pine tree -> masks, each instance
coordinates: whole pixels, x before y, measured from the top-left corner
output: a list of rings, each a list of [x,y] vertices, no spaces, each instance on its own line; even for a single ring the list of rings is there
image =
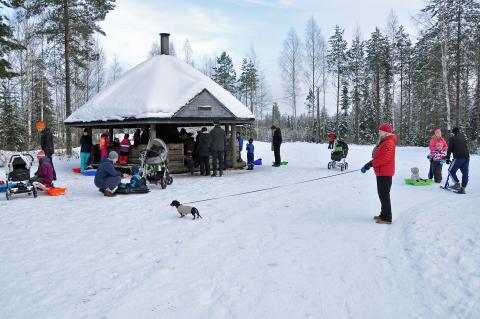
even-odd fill
[[[232,60],[228,54],[224,50],[221,55],[217,58],[216,65],[213,69],[214,70],[213,79],[216,82],[220,85],[225,89],[234,95],[235,95],[236,91],[236,73],[234,69]]]
[[[353,116],[354,143],[359,143],[360,139],[360,124],[361,100],[361,92],[362,78],[365,72],[365,64],[364,43],[360,37],[360,32],[361,31],[357,30],[351,46],[347,53],[348,61],[348,72],[352,81],[353,88],[351,94],[353,108],[352,112]]]
[[[327,58],[330,72],[336,76],[337,88],[337,101],[336,124],[336,130],[337,136],[339,133],[339,125],[340,103],[340,91],[341,81],[345,71],[346,67],[346,55],[347,43],[343,38],[344,30],[341,30],[338,24],[335,28],[335,33],[329,40],[330,47]]]
[[[113,9],[115,0],[89,0],[85,1],[75,0],[31,0],[26,16],[37,16],[39,21],[37,28],[37,32],[47,36],[47,40],[63,44],[64,73],[65,93],[65,117],[68,117],[72,111],[72,94],[71,90],[72,78],[72,68],[78,67],[84,68],[87,62],[94,60],[93,51],[94,44],[92,36],[96,33],[105,35],[97,23],[104,20],[108,12]],[[71,154],[72,148],[72,137],[70,128],[66,127],[66,142],[67,154]]]
[[[339,128],[339,133],[338,137],[341,139],[346,140],[348,139],[349,127],[349,99],[348,84],[346,80],[344,80],[342,84],[341,103],[341,112]]]
[[[2,9],[0,15],[0,79],[10,78],[18,74],[12,71],[11,63],[7,61],[6,56],[13,50],[18,50],[23,49],[23,46],[16,41],[13,37],[13,31],[12,27],[8,23],[8,19],[3,13],[3,7],[16,8],[20,6],[21,1],[17,0],[2,0],[0,3],[0,9]]]
[[[24,146],[24,138],[22,124],[22,116],[20,116],[16,98],[12,94],[9,80],[0,80],[0,138],[1,142],[0,149],[11,150],[16,150],[14,151],[22,150]]]

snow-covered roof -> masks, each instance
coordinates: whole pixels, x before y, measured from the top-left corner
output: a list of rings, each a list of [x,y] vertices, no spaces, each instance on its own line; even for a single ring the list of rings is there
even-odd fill
[[[170,118],[197,95],[206,90],[218,100],[236,119],[255,119],[251,111],[230,93],[208,77],[190,65],[175,57],[167,55],[157,55],[139,64],[127,72],[70,115],[64,123],[83,123],[105,121],[123,121],[127,119],[163,119]]]

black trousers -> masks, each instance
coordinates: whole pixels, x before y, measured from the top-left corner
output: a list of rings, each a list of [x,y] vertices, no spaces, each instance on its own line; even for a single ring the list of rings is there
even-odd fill
[[[275,165],[280,165],[281,163],[280,148],[281,144],[276,145],[276,144],[273,145],[275,161]]]
[[[392,221],[392,214],[390,196],[390,192],[392,184],[392,176],[377,176],[377,190],[378,194],[381,204],[381,210],[380,217],[385,220]]]
[[[328,149],[333,149],[334,147],[334,141],[329,141]]]
[[[224,155],[225,151],[212,151],[213,171],[213,174],[216,174],[217,169],[219,170],[220,174],[223,174],[224,166]]]
[[[441,161],[435,161],[431,160],[430,170],[428,178],[430,179],[434,179],[435,184],[436,183],[440,183],[442,180],[442,166],[440,162]]]
[[[209,156],[199,156],[200,171],[203,176],[203,174],[210,175],[210,167]]]
[[[254,167],[254,154],[252,153],[247,153],[247,159],[248,169],[253,169]]]

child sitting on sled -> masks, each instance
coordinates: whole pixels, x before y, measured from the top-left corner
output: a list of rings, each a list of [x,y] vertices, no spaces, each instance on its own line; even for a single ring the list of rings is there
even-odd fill
[[[435,150],[430,151],[429,159],[431,160],[431,164],[430,171],[434,178],[434,182],[437,183],[441,183],[442,179],[442,167],[445,162],[446,152],[442,143],[438,143],[437,142]]]

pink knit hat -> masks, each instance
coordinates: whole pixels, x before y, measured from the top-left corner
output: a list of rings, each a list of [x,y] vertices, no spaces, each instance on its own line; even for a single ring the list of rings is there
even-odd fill
[[[389,133],[392,133],[393,131],[392,125],[388,123],[385,123],[379,126],[379,130],[382,131]]]
[[[441,137],[442,133],[440,128],[436,128],[434,131],[435,136],[436,135],[440,135]]]

